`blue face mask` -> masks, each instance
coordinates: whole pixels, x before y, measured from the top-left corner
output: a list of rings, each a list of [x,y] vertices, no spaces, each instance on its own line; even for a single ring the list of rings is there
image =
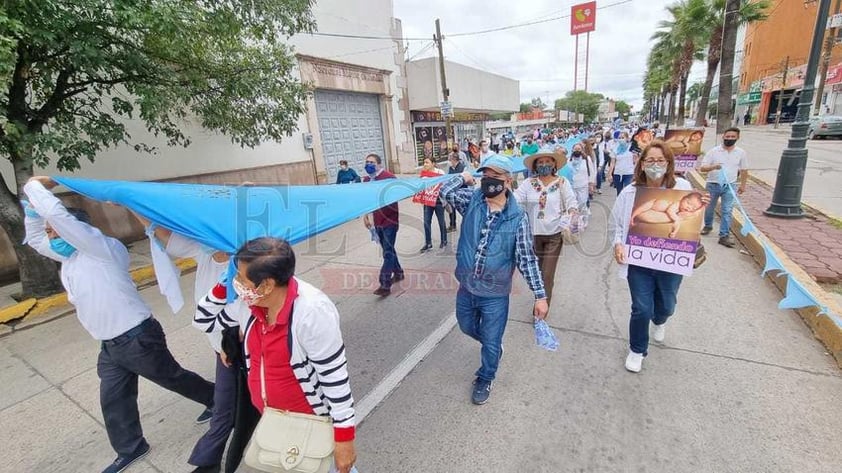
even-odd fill
[[[365,166],[365,170],[367,174],[371,175],[375,174],[377,169],[375,164],[371,163],[366,163]]]
[[[629,143],[625,142],[626,141],[622,141],[617,145],[617,150],[618,154],[622,154],[626,153],[629,149]]]
[[[540,176],[549,176],[553,174],[555,169],[553,165],[547,164],[543,164],[545,165],[540,165],[536,166],[536,173]]]
[[[51,250],[57,254],[64,257],[70,257],[77,249],[63,239],[59,237],[60,238],[51,239],[50,244]]]

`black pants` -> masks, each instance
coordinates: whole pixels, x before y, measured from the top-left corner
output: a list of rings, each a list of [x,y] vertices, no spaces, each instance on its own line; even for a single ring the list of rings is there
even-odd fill
[[[202,436],[194,447],[190,457],[188,463],[195,466],[211,466],[221,464],[222,459],[227,442],[234,425],[237,390],[237,382],[238,370],[235,366],[227,367],[222,363],[218,354],[215,353],[216,369],[213,414],[208,431]]]
[[[145,444],[137,405],[138,375],[143,377],[165,388],[207,407],[213,406],[214,384],[196,374],[181,367],[167,348],[165,336],[161,325],[151,318],[139,325],[140,332],[131,337],[123,336],[103,342],[97,364],[97,372],[100,379],[100,402],[108,437],[113,449],[121,456],[129,455]]]

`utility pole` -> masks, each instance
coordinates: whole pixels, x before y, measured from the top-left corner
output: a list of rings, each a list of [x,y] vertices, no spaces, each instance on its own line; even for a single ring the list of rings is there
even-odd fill
[[[813,103],[813,96],[816,73],[822,50],[822,42],[830,7],[830,0],[820,0],[816,22],[802,91],[799,99],[798,110],[787,148],[783,151],[779,165],[771,205],[764,213],[770,216],[788,218],[803,218],[803,211],[801,207],[801,200],[808,153],[806,146],[809,123],[810,109]]]
[[[791,57],[787,56],[784,63],[782,71],[782,81],[781,90],[778,96],[778,100],[776,116],[775,121],[774,128],[777,129],[779,125],[782,112],[782,107],[788,72],[790,58]]]
[[[443,40],[440,29],[440,19],[435,20],[436,33],[433,39],[436,44],[438,49],[440,74],[443,98],[443,102],[449,102],[449,90],[446,84],[446,77],[443,50]],[[448,145],[448,149],[452,149],[453,144],[455,143],[451,128],[451,115],[449,114],[443,118],[445,118],[446,130],[446,134]]]
[[[818,73],[819,79],[817,87],[815,104],[813,112],[813,115],[819,115],[821,111],[821,104],[824,92],[824,87],[831,58],[833,48],[836,41],[836,34],[839,28],[829,28],[826,34],[826,39],[823,56],[820,64]],[[840,13],[840,7],[842,7],[842,0],[836,0],[834,8],[834,14]]]

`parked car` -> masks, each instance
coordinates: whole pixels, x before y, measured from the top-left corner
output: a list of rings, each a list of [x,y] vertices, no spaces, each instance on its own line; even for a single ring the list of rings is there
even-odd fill
[[[809,121],[808,139],[818,139],[830,136],[842,136],[842,116],[837,116],[825,115],[827,116],[813,117]]]

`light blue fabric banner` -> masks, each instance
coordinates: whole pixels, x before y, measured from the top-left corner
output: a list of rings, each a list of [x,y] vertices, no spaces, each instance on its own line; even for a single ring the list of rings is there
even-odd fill
[[[271,236],[285,239],[294,244],[392,203],[408,198],[424,189],[445,181],[454,176],[443,176],[438,178],[391,179],[366,183],[330,185],[251,187],[145,182],[107,181],[62,177],[53,178],[59,183],[78,193],[99,201],[107,201],[127,207],[157,224],[217,250],[233,253],[244,243],[257,237]]]

